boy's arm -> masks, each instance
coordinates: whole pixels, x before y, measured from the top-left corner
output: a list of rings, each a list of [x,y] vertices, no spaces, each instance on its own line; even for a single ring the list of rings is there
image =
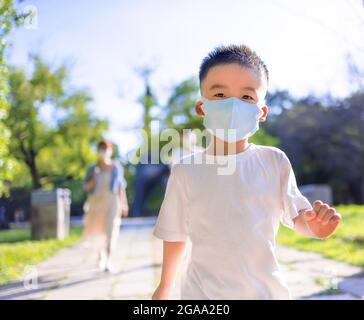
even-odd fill
[[[324,239],[330,236],[336,229],[339,223],[341,218],[340,214],[336,212],[335,208],[331,207],[319,200],[316,200],[313,205],[313,209],[303,209],[299,211],[299,215],[294,219],[294,229],[301,234],[305,236],[314,238],[319,239]]]
[[[161,278],[160,283],[153,295],[151,300],[167,300],[174,285],[175,277],[182,258],[186,247],[186,242],[182,241],[175,242],[163,241],[163,262],[162,267]]]

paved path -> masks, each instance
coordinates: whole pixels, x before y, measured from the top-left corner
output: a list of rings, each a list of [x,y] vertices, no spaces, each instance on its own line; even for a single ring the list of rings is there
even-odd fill
[[[37,275],[37,283],[30,280],[25,282],[21,281],[5,286],[0,287],[0,299],[150,299],[152,293],[158,282],[160,273],[162,257],[162,241],[153,237],[152,232],[155,219],[149,218],[137,219],[125,219],[121,231],[117,250],[113,259],[116,269],[114,274],[106,274],[98,271],[96,261],[96,254],[91,250],[80,243],[61,251],[56,255],[33,268],[27,270],[27,278],[34,280],[33,276]],[[364,299],[364,275],[359,268],[325,259],[317,254],[303,252],[283,247],[277,247],[278,258],[285,273],[292,295],[293,299]],[[172,295],[172,299],[178,299],[178,280],[177,286]]]

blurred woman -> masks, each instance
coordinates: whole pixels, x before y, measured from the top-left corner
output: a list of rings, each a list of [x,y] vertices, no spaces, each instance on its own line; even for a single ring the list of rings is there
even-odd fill
[[[100,269],[104,271],[112,271],[111,257],[112,253],[115,248],[120,230],[121,218],[128,216],[128,204],[125,190],[126,186],[123,169],[121,165],[112,159],[112,144],[107,141],[101,141],[98,145],[98,163],[90,167],[87,172],[84,182],[84,187],[88,193],[88,197],[84,205],[84,209],[85,213],[83,239],[92,241],[97,245],[99,256],[98,255]]]

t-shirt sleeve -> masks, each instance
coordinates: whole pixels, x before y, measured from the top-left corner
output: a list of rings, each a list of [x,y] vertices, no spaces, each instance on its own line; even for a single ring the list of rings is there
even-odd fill
[[[291,164],[287,156],[282,152],[281,163],[281,202],[282,212],[280,218],[281,223],[287,227],[293,229],[294,225],[293,219],[298,216],[298,212],[302,209],[313,209],[310,203],[306,197],[302,195],[297,185],[295,175],[292,168]]]
[[[183,178],[180,165],[176,165],[171,168],[171,172],[168,181],[164,198],[153,233],[154,236],[160,239],[171,242],[186,241],[188,236],[188,220],[186,210],[186,202],[187,203]]]

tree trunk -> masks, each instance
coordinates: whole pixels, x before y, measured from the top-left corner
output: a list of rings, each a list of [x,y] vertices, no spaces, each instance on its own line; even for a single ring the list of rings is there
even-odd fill
[[[34,165],[30,166],[29,167],[32,179],[33,187],[33,189],[40,189],[41,187],[41,185],[39,175],[36,167],[34,162]]]
[[[40,189],[41,187],[40,178],[38,170],[36,166],[36,158],[35,160],[36,153],[32,150],[30,150],[29,155],[29,156],[26,162],[28,167],[30,171],[31,177],[32,177],[33,189]]]
[[[36,165],[36,158],[37,152],[32,148],[27,149],[24,144],[22,140],[19,140],[20,149],[23,155],[24,159],[25,162],[29,169],[32,179],[33,189],[40,189],[41,187],[40,179],[38,171]]]

